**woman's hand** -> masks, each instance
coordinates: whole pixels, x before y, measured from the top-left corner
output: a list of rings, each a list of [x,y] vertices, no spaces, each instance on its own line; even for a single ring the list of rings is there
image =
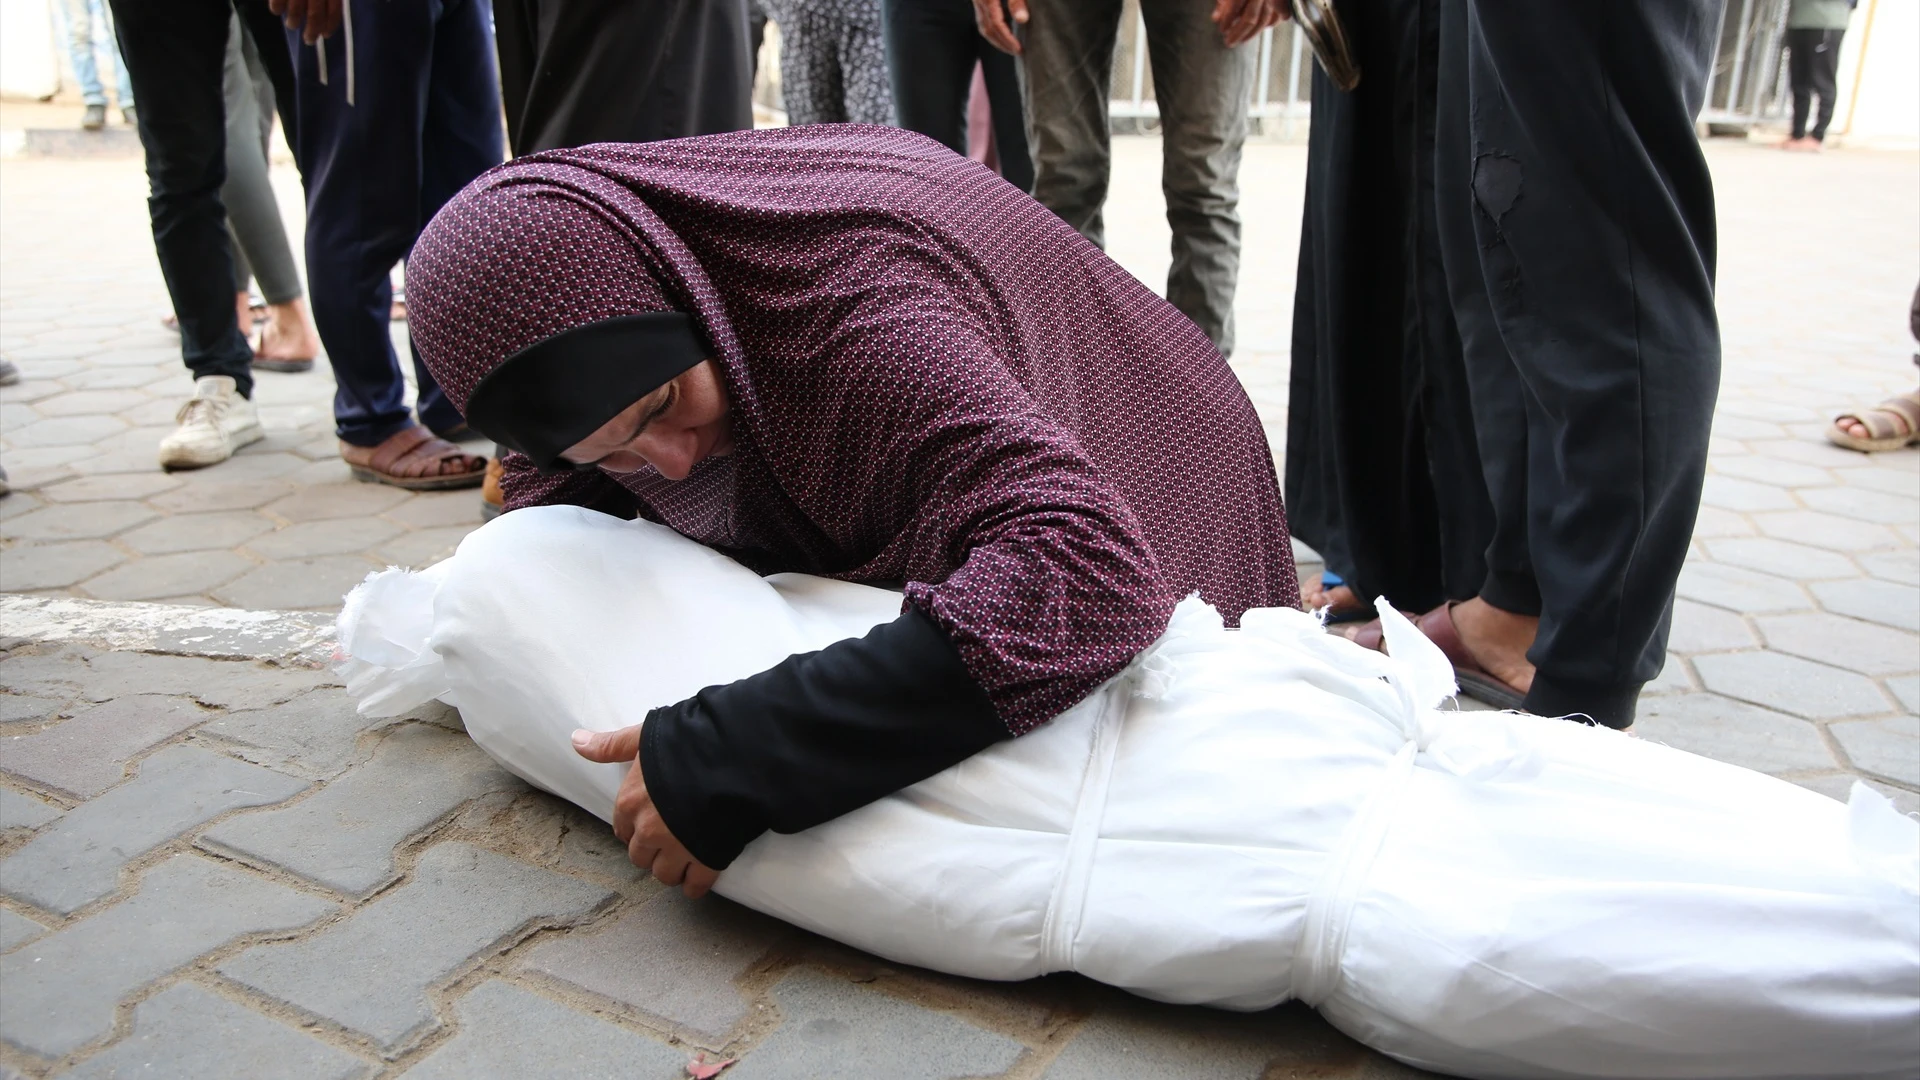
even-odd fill
[[[643,870],[650,870],[657,879],[666,885],[679,885],[690,899],[705,895],[717,880],[718,872],[702,864],[673,836],[651,801],[638,757],[641,729],[638,725],[610,732],[575,731],[571,737],[576,752],[588,760],[605,763],[633,762],[616,798],[612,826],[617,837],[628,846],[630,860]]]

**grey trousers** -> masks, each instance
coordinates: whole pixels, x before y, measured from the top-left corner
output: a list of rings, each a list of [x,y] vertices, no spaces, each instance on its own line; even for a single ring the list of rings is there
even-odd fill
[[[1240,228],[1237,179],[1257,61],[1255,42],[1228,50],[1210,17],[1211,5],[1194,0],[1140,0],[1163,136],[1163,188],[1172,235],[1172,258],[1166,296],[1228,355],[1233,349],[1233,304],[1239,260]],[[1035,176],[1034,197],[1091,241],[1104,246],[1103,207],[1109,188],[1110,151],[1108,105],[1122,0],[1029,0],[1030,20],[1024,30],[1023,86]]]
[[[250,280],[257,277],[263,297],[271,304],[287,303],[304,293],[269,177],[268,156],[275,99],[273,89],[252,41],[237,17],[231,18],[223,78],[226,138],[226,179],[221,190],[233,246],[236,292],[248,290]]]

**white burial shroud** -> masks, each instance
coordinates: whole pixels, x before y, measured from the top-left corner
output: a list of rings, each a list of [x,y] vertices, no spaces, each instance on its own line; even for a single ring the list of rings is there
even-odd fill
[[[1402,619],[1387,620],[1392,659],[1323,633],[1313,617],[1292,610],[1252,610],[1234,632],[1199,600],[1185,601],[1162,639],[1127,670],[1055,721],[874,804],[797,835],[763,835],[721,876],[717,891],[737,902],[899,962],[1001,981],[1068,969],[1158,1000],[1254,1010],[1299,997],[1358,1040],[1412,1064],[1473,1077],[1913,1077],[1920,1074],[1920,825],[1859,784],[1848,805],[1761,774],[1606,730],[1515,714],[1439,712],[1454,683],[1444,658]],[[454,557],[423,573],[378,573],[351,595],[339,623],[351,689],[364,713],[394,715],[436,696],[458,707],[475,742],[524,779],[607,819],[625,766],[587,763],[571,752],[569,732],[639,724],[648,711],[895,618],[901,600],[888,591],[795,574],[764,578],[664,528],[566,506],[516,511],[468,536]]]

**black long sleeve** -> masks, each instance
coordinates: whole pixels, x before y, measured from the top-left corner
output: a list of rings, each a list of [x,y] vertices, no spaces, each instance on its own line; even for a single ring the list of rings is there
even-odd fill
[[[753,677],[703,690],[690,699],[649,712],[642,732],[640,761],[651,799],[669,829],[704,865],[722,870],[762,831],[794,833],[840,816],[937,773],[1010,735],[985,693],[969,673],[943,631],[926,615],[912,608],[896,620],[814,653],[798,654]]]

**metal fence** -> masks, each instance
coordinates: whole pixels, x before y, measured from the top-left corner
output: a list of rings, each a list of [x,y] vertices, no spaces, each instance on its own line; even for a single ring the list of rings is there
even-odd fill
[[[1791,105],[1783,53],[1788,0],[1729,0],[1716,51],[1716,62],[1702,121],[1716,127],[1747,128],[1783,118]]]

